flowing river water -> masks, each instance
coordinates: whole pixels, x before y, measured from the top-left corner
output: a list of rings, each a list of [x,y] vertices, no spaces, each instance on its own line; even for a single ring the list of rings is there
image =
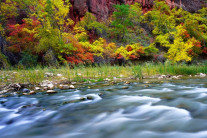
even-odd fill
[[[120,83],[122,82],[107,87],[104,82],[87,84],[83,84],[80,88],[71,90],[58,90],[58,93],[50,95],[40,92],[35,95],[25,96],[13,96],[5,98],[0,98],[0,138],[40,138],[44,137],[57,138],[127,138],[199,138],[207,138],[207,78],[203,79],[191,79],[171,81],[155,82],[148,83],[142,82],[134,82],[130,84]]]

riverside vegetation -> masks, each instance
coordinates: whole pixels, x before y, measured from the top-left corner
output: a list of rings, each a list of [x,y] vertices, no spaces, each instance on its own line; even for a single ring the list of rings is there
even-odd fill
[[[207,73],[205,61],[207,56],[207,10],[205,6],[196,13],[185,12],[182,8],[175,7],[171,9],[164,1],[154,1],[154,7],[149,11],[144,13],[139,3],[131,5],[114,5],[114,11],[111,17],[106,21],[97,21],[96,17],[91,13],[87,12],[82,20],[76,23],[69,17],[69,14],[71,5],[69,0],[62,1],[60,0],[42,0],[36,1],[6,0],[1,2],[0,30],[1,44],[0,58],[1,74],[0,78],[2,87],[11,83],[15,83],[20,82],[24,83],[37,84],[46,79],[61,81],[87,81],[93,79],[101,81],[107,78],[137,78],[141,79],[146,76],[155,75],[194,75],[200,73]],[[47,72],[55,74],[60,74],[60,76],[53,76],[47,77]],[[167,63],[163,64],[159,63],[165,61],[167,58]],[[195,63],[197,64],[186,65],[190,63]],[[158,62],[156,65],[153,61]],[[123,66],[117,66],[118,64]]]
[[[53,81],[53,83],[59,83],[66,82],[64,83],[77,82],[95,82],[107,80],[118,81],[134,80],[141,80],[144,78],[154,78],[163,79],[167,78],[172,79],[178,79],[177,75],[182,75],[182,77],[204,77],[207,75],[201,76],[197,75],[201,73],[207,74],[207,67],[206,63],[198,65],[175,64],[173,65],[167,61],[165,64],[159,63],[160,64],[154,63],[145,63],[141,65],[123,66],[115,66],[103,65],[99,67],[88,67],[82,66],[76,67],[72,69],[68,66],[63,66],[59,68],[45,68],[39,67],[27,69],[18,69],[4,70],[0,70],[1,75],[0,80],[0,86],[5,86],[14,83],[30,84],[37,85],[41,83],[42,81],[46,80]],[[166,75],[166,74],[170,76],[162,78],[161,75]]]

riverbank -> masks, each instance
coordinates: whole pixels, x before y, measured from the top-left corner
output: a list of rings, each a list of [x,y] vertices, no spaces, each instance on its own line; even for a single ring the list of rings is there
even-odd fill
[[[76,87],[73,85],[81,85],[81,83],[90,83],[103,81],[107,81],[112,83],[115,82],[128,82],[136,80],[140,80],[153,79],[157,80],[168,79],[176,79],[192,77],[206,77],[207,71],[207,66],[204,64],[196,65],[174,64],[175,65],[167,64],[162,64],[146,63],[142,65],[125,66],[127,67],[121,66],[109,66],[105,65],[98,67],[88,67],[80,66],[73,69],[69,67],[64,66],[57,69],[52,67],[44,68],[38,67],[31,69],[24,70],[20,69],[4,70],[0,70],[0,87],[1,93],[6,93],[11,90],[18,91],[24,88],[31,88],[34,90],[52,90],[56,88],[65,89],[72,89]]]

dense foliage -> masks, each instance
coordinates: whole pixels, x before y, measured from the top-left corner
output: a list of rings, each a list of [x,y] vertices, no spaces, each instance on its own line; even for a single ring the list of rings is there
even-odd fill
[[[110,62],[112,58],[114,60],[124,59],[134,61],[138,61],[142,58],[150,59],[160,53],[164,52],[164,56],[173,62],[190,61],[200,56],[207,57],[207,8],[203,8],[196,13],[190,13],[176,7],[172,9],[163,1],[156,1],[152,10],[145,13],[142,12],[142,7],[137,3],[130,5],[114,5],[114,11],[111,17],[109,17],[108,21],[102,22],[98,21],[94,15],[88,12],[86,13],[84,19],[75,24],[70,18],[69,14],[71,5],[69,0],[36,0],[32,1],[28,0],[6,0],[1,1],[0,10],[0,36],[4,37],[8,43],[6,50],[18,54],[22,57],[18,64],[32,66],[38,63],[47,64],[48,60],[56,59],[59,64],[71,63],[72,64],[90,64],[96,61],[97,56],[104,61],[102,62]],[[0,63],[6,63],[7,58],[0,52]],[[47,61],[46,58],[49,52],[51,56]]]

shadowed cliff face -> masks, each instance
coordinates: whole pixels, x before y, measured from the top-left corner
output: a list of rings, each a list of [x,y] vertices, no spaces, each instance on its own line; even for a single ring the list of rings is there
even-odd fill
[[[144,10],[150,9],[153,5],[153,1],[155,0],[71,0],[71,4],[73,5],[71,8],[71,17],[74,21],[78,21],[84,16],[85,12],[89,11],[90,12],[94,14],[97,18],[99,20],[105,20],[107,19],[109,15],[111,15],[114,9],[113,6],[115,4],[133,4],[134,2],[138,2],[143,6]],[[185,10],[186,10],[190,12],[195,12],[201,8],[205,5],[206,6],[205,0],[166,0],[166,3],[171,7],[176,7],[174,6],[181,7]]]

